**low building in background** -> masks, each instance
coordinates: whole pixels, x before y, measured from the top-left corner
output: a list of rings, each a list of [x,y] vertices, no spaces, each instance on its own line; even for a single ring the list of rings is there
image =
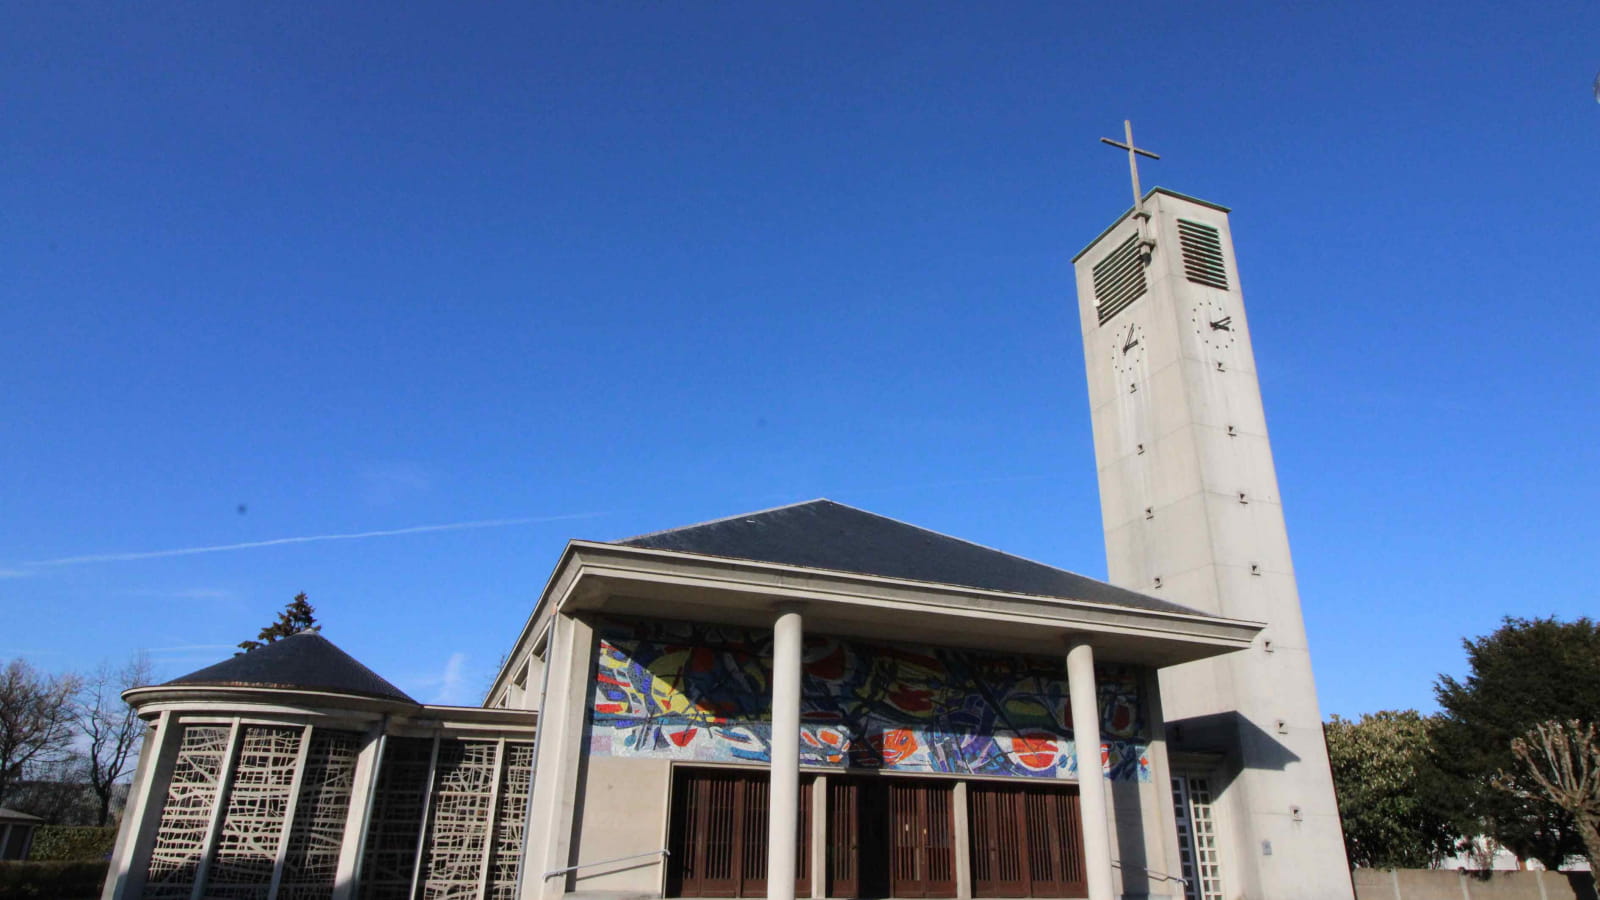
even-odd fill
[[[35,830],[44,821],[38,817],[6,808],[0,808],[0,861],[27,860]]]

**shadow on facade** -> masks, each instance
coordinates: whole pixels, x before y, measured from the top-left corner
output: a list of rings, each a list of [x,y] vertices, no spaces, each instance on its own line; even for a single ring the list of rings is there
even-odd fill
[[[1230,773],[1237,770],[1239,763],[1228,750],[1233,747],[1242,748],[1245,756],[1253,760],[1252,768],[1282,771],[1291,763],[1300,761],[1300,757],[1291,751],[1272,734],[1262,729],[1235,710],[1222,713],[1166,721],[1165,726],[1169,751],[1225,754],[1229,755],[1227,768]]]

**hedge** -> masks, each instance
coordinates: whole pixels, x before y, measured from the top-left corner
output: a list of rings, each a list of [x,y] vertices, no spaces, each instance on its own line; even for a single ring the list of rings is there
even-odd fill
[[[98,897],[109,867],[108,861],[89,862],[81,861],[64,862],[58,861],[41,862],[31,860],[0,862],[0,900],[35,900],[93,900]]]
[[[45,826],[36,828],[28,858],[32,861],[102,861],[108,859],[112,851],[117,831],[116,827]]]

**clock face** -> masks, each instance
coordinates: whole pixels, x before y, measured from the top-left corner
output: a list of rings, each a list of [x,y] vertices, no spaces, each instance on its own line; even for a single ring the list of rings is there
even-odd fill
[[[1143,331],[1136,323],[1129,323],[1114,332],[1111,350],[1114,370],[1120,381],[1127,381],[1127,376],[1140,370],[1146,354],[1146,339]]]
[[[1205,347],[1214,350],[1225,350],[1233,347],[1236,341],[1236,328],[1231,314],[1219,300],[1207,299],[1195,304],[1191,311],[1191,322],[1195,333]]]

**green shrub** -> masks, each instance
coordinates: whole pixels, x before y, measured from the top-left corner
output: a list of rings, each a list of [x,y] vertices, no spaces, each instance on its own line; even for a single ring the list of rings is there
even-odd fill
[[[112,851],[117,831],[116,827],[46,826],[36,829],[28,859],[32,861],[101,861],[107,859]]]
[[[109,867],[108,862],[60,861],[41,862],[31,860],[0,862],[0,900],[91,900],[98,897]]]

